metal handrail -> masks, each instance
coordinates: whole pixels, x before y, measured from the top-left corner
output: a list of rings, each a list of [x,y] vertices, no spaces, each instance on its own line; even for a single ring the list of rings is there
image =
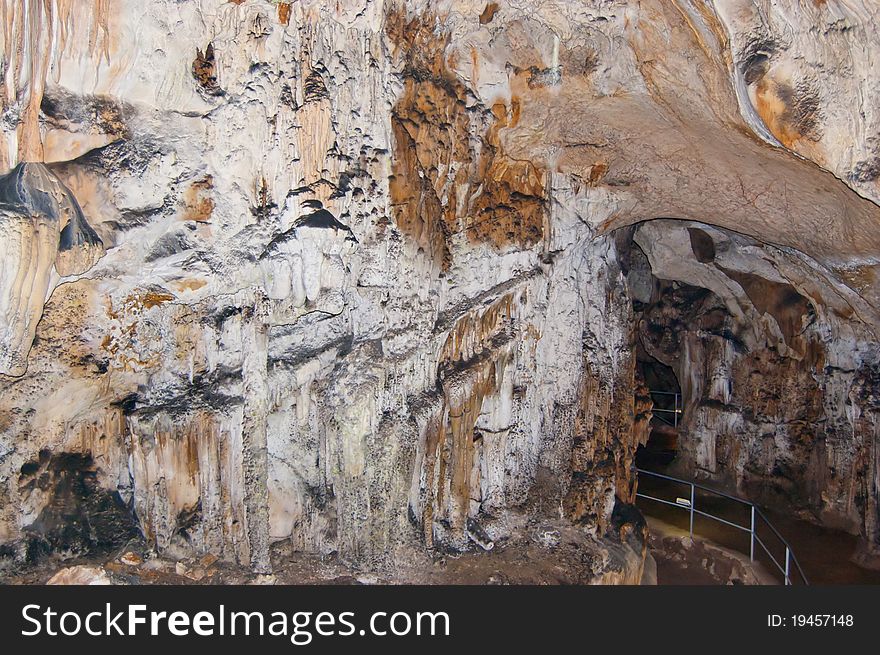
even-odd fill
[[[717,521],[750,534],[750,561],[755,562],[755,547],[756,543],[761,547],[779,571],[783,574],[786,586],[792,585],[792,564],[805,585],[809,583],[791,547],[760,509],[749,501],[711,488],[692,481],[681,479],[647,470],[636,468],[638,473],[690,486],[690,500],[679,499],[675,502],[636,492],[636,496],[689,511],[689,533],[693,538],[694,530],[694,515],[700,515]],[[746,527],[700,510],[696,510],[696,488],[750,507],[750,525]],[[780,564],[757,534],[758,519],[763,521],[785,548],[785,556],[784,565]]]
[[[657,416],[657,418],[670,425],[677,428],[679,415],[683,414],[683,409],[680,402],[681,394],[677,392],[655,391],[649,390],[649,395],[659,395],[674,396],[674,409],[669,409],[653,407],[651,413]],[[673,414],[673,421],[670,421],[657,413],[669,413]]]

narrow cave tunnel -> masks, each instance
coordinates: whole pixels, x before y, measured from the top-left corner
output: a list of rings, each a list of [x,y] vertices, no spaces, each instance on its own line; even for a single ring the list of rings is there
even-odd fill
[[[650,393],[652,416],[646,441],[636,450],[636,467],[699,483],[764,507],[814,554],[820,550],[817,529],[827,538],[835,532],[859,560],[859,544],[872,539],[871,485],[859,483],[876,475],[865,452],[872,438],[852,430],[853,395],[839,391],[870,375],[856,364],[859,345],[848,330],[862,328],[846,302],[846,287],[832,275],[816,278],[816,264],[801,252],[764,243],[747,236],[706,224],[660,218],[619,230],[615,240],[632,302],[637,381]],[[688,488],[641,474],[639,484],[647,495],[660,495],[665,484],[676,504],[689,508]],[[644,501],[639,505],[645,514],[676,518],[680,513]],[[729,521],[748,524],[748,515],[726,514],[718,498],[699,498],[706,509],[715,502]],[[865,579],[857,567],[844,564],[837,580]],[[709,533],[740,548],[744,545],[713,529]],[[686,511],[676,523],[688,529]]]
[[[682,417],[681,391],[675,372],[671,367],[648,355],[637,345],[637,374],[643,381],[648,390],[652,405],[652,414],[648,441],[638,447],[635,460],[638,467],[642,468],[663,467],[672,463],[676,456],[678,444],[678,424]]]

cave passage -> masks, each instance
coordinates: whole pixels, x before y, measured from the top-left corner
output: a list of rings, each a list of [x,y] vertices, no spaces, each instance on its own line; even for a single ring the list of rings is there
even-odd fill
[[[846,407],[853,401],[853,393],[841,390],[864,387],[872,379],[871,368],[858,363],[864,356],[848,330],[860,330],[848,287],[833,273],[801,253],[707,224],[671,219],[655,219],[616,232],[616,243],[632,306],[637,382],[652,401],[652,417],[646,442],[636,450],[636,467],[696,482],[753,502],[783,518],[799,551],[811,549],[809,524],[838,534],[842,548],[850,549],[848,535],[862,535],[863,543],[872,541],[874,518],[849,502],[846,479],[866,480],[872,477],[869,435],[854,438]],[[638,504],[647,513],[687,532],[687,511]],[[743,551],[742,537],[707,523],[711,541]],[[673,501],[688,494],[679,489],[664,489],[640,475],[639,489]],[[809,567],[832,566],[828,579],[852,580],[855,573],[829,560],[821,564],[808,556]],[[724,515],[725,519],[747,526],[749,517]],[[864,503],[871,507],[870,490],[861,486]]]
[[[645,354],[643,349],[636,349],[640,356],[637,360],[637,376],[641,376],[648,390],[653,407],[648,439],[647,443],[638,447],[635,460],[638,468],[661,469],[670,464],[676,457],[678,445],[678,426],[682,418],[683,406],[680,386],[672,368]]]

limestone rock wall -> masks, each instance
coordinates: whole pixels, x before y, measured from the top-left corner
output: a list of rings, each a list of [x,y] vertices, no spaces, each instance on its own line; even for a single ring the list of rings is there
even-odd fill
[[[16,376],[22,375],[27,369],[27,359],[43,309],[44,302],[61,276],[81,274],[88,270],[103,253],[103,243],[88,223],[76,199],[58,178],[41,163],[21,163],[0,179],[0,201],[4,218],[0,224],[0,237],[5,241],[4,256],[2,316],[0,327],[3,343],[0,352],[0,371]]]
[[[569,180],[507,158],[498,144],[507,110],[476,98],[448,63],[449,35],[434,13],[378,3],[274,3],[238,2],[73,3],[70,13],[29,14],[40,36],[66,34],[46,64],[45,89],[11,84],[8,96],[40,105],[36,132],[21,111],[22,131],[39,136],[41,167],[75,197],[107,252],[90,271],[44,257],[40,275],[54,275],[52,286],[9,285],[34,306],[26,364],[3,377],[2,539],[11,545],[41,536],[52,495],[20,484],[21,471],[41,453],[87,453],[100,483],[132,511],[145,538],[162,552],[180,556],[207,551],[267,571],[270,542],[289,539],[297,548],[370,564],[435,548],[470,548],[475,535],[504,536],[504,512],[532,503],[557,516],[563,501],[600,538],[609,524],[616,494],[629,501],[633,365],[628,305],[610,240],[597,240],[576,212]],[[609,426],[592,424],[613,400],[621,416]],[[572,457],[572,439],[587,443],[591,457]],[[81,48],[97,31],[100,47]],[[8,152],[11,163],[27,150],[21,146]],[[55,232],[63,250],[73,239]]]

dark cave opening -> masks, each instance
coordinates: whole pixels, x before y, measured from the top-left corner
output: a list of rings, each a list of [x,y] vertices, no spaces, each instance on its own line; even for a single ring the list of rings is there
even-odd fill
[[[651,469],[664,468],[694,477],[707,476],[724,485],[730,481],[725,465],[717,466],[735,450],[733,433],[720,436],[717,443],[705,444],[703,414],[710,408],[717,413],[749,415],[748,404],[730,405],[731,373],[730,364],[745,353],[747,341],[755,342],[750,320],[757,321],[762,311],[730,309],[735,304],[762,305],[742,289],[742,277],[728,268],[753,258],[758,242],[712,226],[676,219],[656,219],[620,229],[615,233],[616,245],[633,308],[633,336],[637,379],[651,396],[652,412],[647,443],[637,448],[636,466]],[[709,448],[713,448],[708,466],[702,461],[694,461]]]
[[[677,456],[679,425],[683,416],[683,399],[681,386],[674,366],[675,360],[664,358],[661,351],[674,352],[679,345],[681,325],[657,320],[670,313],[662,308],[669,302],[665,297],[675,290],[668,282],[654,277],[647,255],[635,240],[637,225],[618,230],[616,236],[618,254],[622,270],[626,278],[632,300],[634,320],[636,367],[636,379],[646,387],[652,406],[652,415],[647,443],[638,446],[635,457],[637,468],[659,469],[668,466]],[[712,250],[706,244],[700,244],[701,254]],[[665,344],[665,348],[657,348],[655,344]]]
[[[681,390],[678,380],[673,369],[644,352],[644,348],[637,348],[637,376],[641,377],[649,392],[653,407],[647,443],[638,447],[635,457],[636,465],[640,468],[658,469],[667,466],[675,459],[678,449],[678,427],[683,414]]]

